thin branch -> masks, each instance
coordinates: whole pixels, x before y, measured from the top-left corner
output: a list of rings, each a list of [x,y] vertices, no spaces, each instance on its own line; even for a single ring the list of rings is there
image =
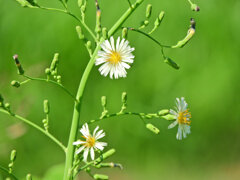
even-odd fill
[[[11,113],[11,115],[8,111],[1,109],[0,108],[0,112],[1,112],[16,118],[27,124],[32,127],[33,127],[44,134],[57,144],[65,153],[66,151],[66,147],[56,138],[51,134],[48,132],[47,132],[42,128],[29,120],[25,118],[15,114]]]
[[[30,81],[30,80],[35,81],[33,80],[37,81],[41,81],[51,83],[60,87],[69,95],[76,101],[78,102],[78,101],[70,91],[66,89],[63,85],[56,82],[55,81],[41,78],[35,78],[25,75],[23,75],[24,77],[28,79],[28,80],[25,81],[20,84],[24,84]]]
[[[1,166],[0,165],[0,170],[4,171],[6,174],[10,175],[13,179],[18,180],[18,178],[13,174],[12,173],[10,174],[7,169]]]

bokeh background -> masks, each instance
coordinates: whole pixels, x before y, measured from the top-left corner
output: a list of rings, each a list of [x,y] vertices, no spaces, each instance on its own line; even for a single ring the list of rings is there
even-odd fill
[[[240,99],[239,95],[240,83],[240,34],[240,0],[225,0],[196,1],[202,10],[198,13],[192,12],[187,1],[174,0],[170,1],[148,0],[130,18],[125,25],[137,28],[144,17],[147,3],[153,3],[152,24],[160,11],[164,10],[166,14],[160,28],[152,35],[165,44],[174,44],[185,36],[189,25],[190,18],[194,17],[197,23],[196,35],[184,49],[167,50],[166,54],[177,62],[182,67],[178,70],[173,69],[163,62],[159,47],[147,38],[133,32],[128,33],[131,46],[136,47],[134,66],[129,70],[127,79],[113,80],[100,76],[96,66],[93,69],[86,87],[83,101],[81,123],[98,117],[101,112],[100,96],[107,95],[109,112],[118,112],[121,106],[121,92],[128,92],[128,107],[130,111],[143,112],[155,112],[164,108],[173,108],[176,97],[184,96],[189,103],[192,114],[192,134],[182,141],[177,141],[175,137],[178,128],[167,130],[169,122],[158,119],[151,120],[161,131],[160,135],[155,135],[146,129],[139,117],[127,116],[105,120],[98,123],[107,133],[105,140],[109,143],[109,148],[115,147],[117,152],[109,161],[123,163],[124,170],[113,169],[100,171],[97,173],[107,173],[113,180],[178,179],[238,179],[240,175]],[[18,54],[27,74],[36,77],[44,77],[44,70],[50,63],[55,52],[60,52],[60,63],[59,70],[62,76],[64,85],[75,94],[84,69],[89,59],[88,55],[83,43],[76,37],[75,26],[79,24],[72,18],[64,14],[34,9],[21,8],[15,0],[0,0],[0,92],[11,105],[12,110],[40,125],[44,116],[42,108],[43,99],[49,99],[51,104],[50,125],[50,131],[66,145],[72,117],[73,101],[60,89],[50,84],[38,82],[31,82],[17,89],[10,86],[11,80],[23,80],[16,72],[12,57],[16,53]],[[10,150],[16,149],[18,154],[14,169],[15,174],[23,179],[28,172],[32,173],[36,179],[61,179],[64,155],[58,147],[46,137],[37,131],[6,115],[0,113],[0,165],[8,167]],[[109,28],[128,7],[127,1],[121,0],[99,0],[102,11],[102,25]],[[89,5],[87,11],[87,23],[93,29],[95,24],[95,6],[93,0],[89,0]],[[38,0],[42,5],[53,7],[62,7],[58,0]],[[80,16],[76,0],[69,0],[70,9]],[[90,179],[90,177],[82,173],[81,179]],[[6,176],[1,172],[0,179]],[[121,34],[118,32],[115,37]]]

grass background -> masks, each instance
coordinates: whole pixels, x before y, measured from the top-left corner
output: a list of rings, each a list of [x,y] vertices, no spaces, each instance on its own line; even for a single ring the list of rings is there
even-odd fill
[[[160,48],[147,38],[133,32],[128,33],[131,46],[136,47],[134,67],[129,70],[127,79],[112,80],[99,75],[98,68],[94,67],[87,83],[83,101],[81,122],[96,118],[101,113],[100,96],[107,95],[109,111],[113,113],[119,111],[121,104],[121,92],[128,92],[128,107],[130,111],[143,112],[154,112],[164,108],[172,108],[176,97],[184,96],[189,103],[192,114],[192,134],[186,139],[178,142],[175,138],[177,129],[167,130],[168,122],[154,118],[151,122],[160,127],[161,133],[157,136],[148,131],[137,117],[127,116],[105,120],[98,124],[106,131],[107,135],[105,139],[109,144],[109,148],[113,147],[117,149],[117,153],[109,160],[122,163],[124,167],[123,172],[117,169],[105,170],[111,179],[179,179],[237,179],[240,175],[240,135],[239,131],[240,125],[239,119],[240,113],[239,83],[240,77],[239,69],[240,65],[240,29],[239,16],[240,1],[234,0],[222,1],[224,0],[196,1],[202,10],[198,13],[192,12],[187,1],[175,0],[171,1],[147,0],[126,23],[126,26],[137,27],[145,15],[145,6],[149,3],[153,4],[152,23],[162,9],[166,14],[160,28],[152,35],[165,44],[174,44],[186,35],[190,17],[194,17],[197,23],[196,35],[184,49],[166,50],[166,54],[176,61],[182,67],[177,71],[162,62]],[[22,8],[13,0],[0,0],[0,90],[15,112],[39,124],[44,117],[42,110],[42,101],[48,98],[51,104],[50,131],[66,145],[71,122],[73,102],[62,90],[52,85],[36,82],[31,82],[17,89],[10,86],[11,79],[22,80],[17,74],[12,58],[13,54],[18,54],[27,74],[37,77],[43,77],[45,67],[49,66],[54,53],[60,52],[60,64],[59,69],[64,84],[71,92],[76,93],[79,81],[89,58],[84,46],[77,36],[75,30],[77,23],[74,19],[63,14],[33,9]],[[18,177],[23,177],[30,172],[40,179],[62,179],[51,176],[56,172],[61,171],[64,155],[57,146],[37,131],[8,116],[0,114],[0,164],[6,167],[9,161],[9,154],[12,149],[16,149],[18,154],[14,170]],[[102,24],[109,28],[128,7],[127,1],[99,0],[102,11]],[[89,1],[87,12],[87,22],[93,30],[95,23],[95,10],[94,1]],[[40,4],[52,7],[62,7],[57,0],[39,0]],[[69,6],[71,10],[80,16],[75,0],[69,0]],[[81,179],[90,179],[83,172]],[[51,168],[53,172],[46,172]],[[121,34],[118,32],[115,37]]]

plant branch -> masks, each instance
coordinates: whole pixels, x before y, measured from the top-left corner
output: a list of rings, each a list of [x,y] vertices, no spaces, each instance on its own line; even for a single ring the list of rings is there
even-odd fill
[[[72,93],[63,86],[63,85],[56,82],[55,81],[41,78],[36,78],[25,75],[23,75],[24,77],[28,79],[28,80],[25,81],[20,84],[24,84],[30,81],[30,80],[35,81],[40,81],[50,83],[58,86],[64,90],[67,94],[71,96],[71,98],[73,98],[76,102],[77,100]]]
[[[14,174],[10,173],[9,173],[8,169],[4,168],[5,167],[0,166],[0,170],[4,171],[6,174],[10,175],[13,179],[18,180],[18,179]]]
[[[16,118],[20,120],[25,123],[41,132],[48,137],[53,141],[65,152],[66,152],[66,147],[57,139],[51,134],[48,132],[47,132],[42,128],[29,120],[18,115],[14,114],[11,113],[11,115],[8,111],[1,109],[0,108],[0,112],[1,112]]]

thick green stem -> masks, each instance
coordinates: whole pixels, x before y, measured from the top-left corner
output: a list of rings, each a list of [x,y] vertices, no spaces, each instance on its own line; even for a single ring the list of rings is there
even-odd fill
[[[92,69],[94,65],[97,54],[101,47],[100,45],[104,40],[105,39],[101,39],[101,40],[98,44],[89,62],[84,72],[81,80],[79,86],[77,93],[76,98],[79,102],[75,102],[73,116],[72,122],[69,139],[67,149],[65,165],[64,176],[63,180],[68,180],[73,179],[71,169],[73,161],[74,152],[74,148],[73,143],[76,140],[78,127],[80,118],[80,113],[81,101],[85,87],[87,80]],[[108,33],[109,37],[115,33],[121,26],[132,13],[144,0],[137,0],[135,4],[124,13],[120,18],[113,26]]]

